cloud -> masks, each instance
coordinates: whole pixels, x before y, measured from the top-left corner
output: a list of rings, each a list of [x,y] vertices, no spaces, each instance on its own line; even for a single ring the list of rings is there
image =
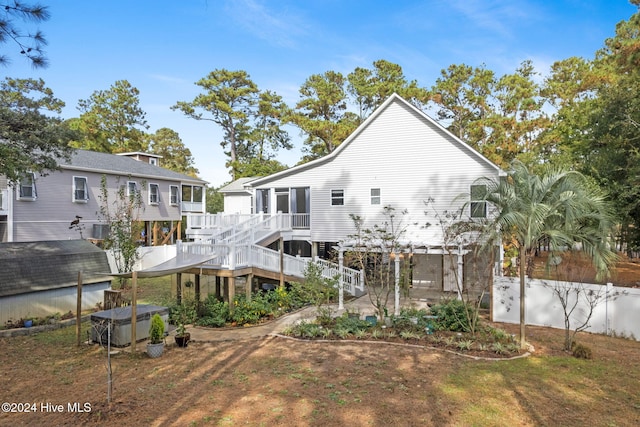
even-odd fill
[[[509,0],[449,0],[448,5],[460,13],[471,23],[476,27],[504,37],[513,37],[512,30],[518,27],[516,22],[527,22],[537,17],[538,13],[524,2]]]
[[[148,76],[153,80],[160,81],[170,83],[175,83],[179,84],[192,83],[182,78],[172,76],[156,74],[152,74]]]
[[[277,46],[292,48],[296,47],[299,39],[307,34],[307,25],[303,17],[290,10],[281,10],[277,11],[269,8],[265,4],[259,0],[233,0],[226,3],[225,11],[242,27],[257,37]],[[267,5],[270,6],[275,3]]]

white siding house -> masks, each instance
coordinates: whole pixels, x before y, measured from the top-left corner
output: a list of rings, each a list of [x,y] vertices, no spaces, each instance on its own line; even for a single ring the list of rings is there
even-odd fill
[[[300,244],[313,255],[322,255],[330,245],[345,240],[356,231],[350,215],[359,215],[370,226],[382,220],[383,206],[393,206],[397,213],[407,210],[402,222],[408,227],[403,239],[416,248],[421,248],[423,258],[415,258],[415,271],[422,271],[427,279],[414,277],[414,283],[434,283],[434,287],[446,287],[446,270],[457,263],[442,256],[442,232],[438,226],[425,227],[426,222],[435,223],[434,215],[426,215],[425,211],[434,209],[440,214],[457,209],[470,199],[459,198],[461,194],[470,195],[472,183],[480,177],[496,178],[504,173],[498,167],[405,100],[394,94],[389,98],[332,153],[322,158],[266,177],[255,179],[243,186],[253,194],[253,212],[275,213],[280,212],[293,214],[293,226],[298,229],[296,240],[307,241]],[[424,203],[433,200],[428,210]]]
[[[253,213],[253,201],[252,192],[248,186],[250,182],[256,179],[256,177],[244,177],[236,180],[220,188],[218,191],[224,195],[224,212],[230,214],[249,214]]]

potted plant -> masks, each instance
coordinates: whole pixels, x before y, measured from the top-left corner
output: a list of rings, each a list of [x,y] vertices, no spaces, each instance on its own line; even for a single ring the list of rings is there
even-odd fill
[[[161,356],[163,352],[164,346],[164,340],[165,324],[163,320],[160,315],[157,313],[152,316],[149,331],[149,342],[147,345],[147,353],[150,357],[155,358]]]
[[[183,323],[179,323],[176,329],[175,341],[178,346],[181,347],[187,347],[188,343],[190,340],[190,333],[186,331],[185,327]]]

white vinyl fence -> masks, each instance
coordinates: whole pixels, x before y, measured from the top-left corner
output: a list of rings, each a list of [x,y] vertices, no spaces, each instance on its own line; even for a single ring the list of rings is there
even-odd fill
[[[554,289],[570,289],[568,301],[569,307],[573,307],[577,297],[579,301],[570,317],[572,329],[582,324],[590,310],[589,298],[598,298],[586,332],[610,334],[640,340],[640,289],[634,288],[617,287],[610,284],[605,285],[585,284],[549,280],[527,279],[525,294],[525,324],[565,329],[564,310],[560,300]],[[520,304],[520,283],[518,278],[506,277],[496,277],[494,281],[493,294],[493,321],[519,324]]]

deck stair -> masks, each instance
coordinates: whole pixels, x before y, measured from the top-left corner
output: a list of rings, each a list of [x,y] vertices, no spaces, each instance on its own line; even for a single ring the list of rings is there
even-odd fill
[[[181,242],[178,246],[178,252],[201,255],[218,255],[202,267],[229,270],[240,270],[248,268],[255,268],[271,272],[281,272],[287,276],[303,280],[306,267],[309,262],[319,263],[323,268],[323,276],[330,278],[337,277],[344,291],[352,295],[359,296],[364,293],[364,283],[361,271],[338,265],[316,257],[315,259],[283,254],[276,250],[270,249],[262,245],[277,240],[292,229],[292,215],[279,213],[272,215],[265,214],[228,218],[218,215],[216,221],[207,221],[200,218],[193,219],[203,231],[209,222],[210,228],[203,232],[195,233],[201,238],[192,242]],[[187,223],[187,229],[194,229],[191,224]],[[187,217],[188,221],[196,216]]]

